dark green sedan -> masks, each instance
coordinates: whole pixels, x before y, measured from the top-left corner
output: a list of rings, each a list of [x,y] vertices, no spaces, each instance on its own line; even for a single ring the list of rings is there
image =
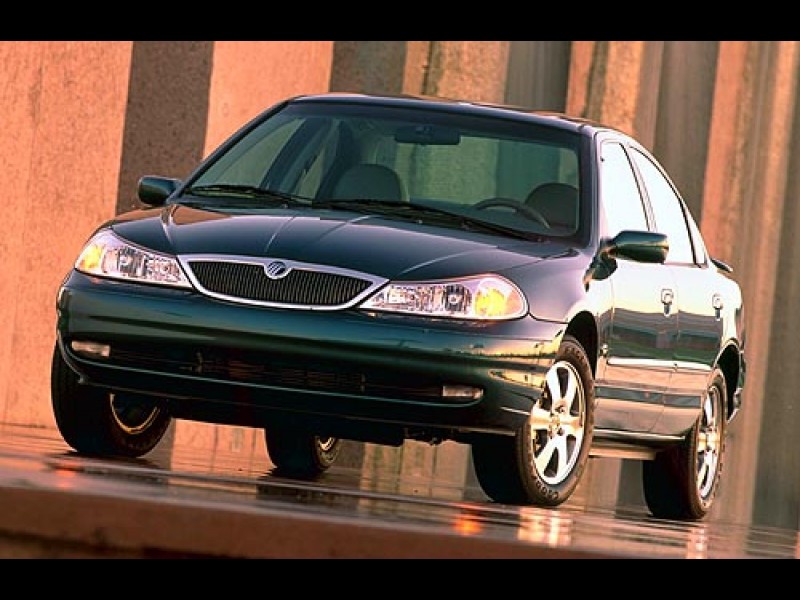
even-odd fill
[[[103,223],[89,239],[57,293],[57,339],[52,366],[52,406],[62,438],[80,454],[137,457],[155,448],[173,418],[264,428],[268,454],[278,471],[292,477],[316,477],[334,464],[343,439],[398,446],[409,440],[469,443],[477,479],[493,502],[558,506],[572,495],[591,456],[643,459],[643,491],[649,510],[659,518],[701,519],[710,511],[720,480],[727,426],[740,409],[745,370],[742,296],[728,265],[708,255],[697,225],[669,177],[645,147],[613,128],[556,114],[430,98],[321,94],[283,100],[244,126],[183,180],[145,175],[137,191],[143,207]]]

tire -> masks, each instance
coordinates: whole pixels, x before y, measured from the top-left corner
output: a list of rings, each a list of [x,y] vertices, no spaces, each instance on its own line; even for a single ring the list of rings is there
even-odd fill
[[[285,429],[276,428],[264,430],[267,450],[270,459],[275,466],[275,473],[287,477],[308,479],[317,477],[329,469],[335,462],[341,450],[343,440],[333,437],[324,437],[298,429]]]
[[[594,426],[594,378],[585,350],[575,338],[567,334],[561,344],[553,365],[547,372],[544,392],[533,407],[526,423],[514,437],[493,436],[477,440],[472,444],[473,463],[478,481],[485,493],[495,502],[519,505],[557,506],[567,500],[575,491],[588,461]]]
[[[51,402],[57,426],[66,443],[79,453],[104,456],[140,457],[153,449],[163,437],[171,421],[170,413],[151,402],[141,399],[134,400],[121,396],[116,396],[106,390],[81,384],[77,374],[65,363],[57,343],[53,354],[51,370]]]
[[[698,420],[679,446],[660,452],[654,460],[645,462],[642,466],[643,488],[646,503],[652,515],[657,518],[684,520],[700,520],[708,514],[718,491],[724,456],[726,425],[726,386],[724,374],[717,367],[713,372]]]

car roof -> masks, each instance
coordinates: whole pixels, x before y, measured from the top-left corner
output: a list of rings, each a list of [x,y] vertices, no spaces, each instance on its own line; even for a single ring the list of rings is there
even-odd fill
[[[592,120],[569,115],[563,112],[539,110],[520,106],[472,101],[433,96],[402,94],[395,95],[387,94],[373,94],[342,92],[328,92],[317,94],[309,94],[292,97],[288,102],[293,103],[317,102],[374,105],[432,109],[471,115],[520,120],[552,126],[585,134],[591,134],[600,130],[613,132],[625,135],[621,130]]]

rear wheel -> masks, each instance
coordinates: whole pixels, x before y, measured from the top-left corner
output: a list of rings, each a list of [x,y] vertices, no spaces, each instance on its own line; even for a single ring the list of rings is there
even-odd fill
[[[285,429],[275,428],[265,430],[265,438],[267,450],[270,458],[276,469],[276,474],[299,478],[313,478],[328,470],[335,462],[341,450],[342,440],[338,438],[327,436],[321,436],[299,429]]]
[[[77,375],[65,362],[57,344],[53,354],[51,370],[51,401],[57,426],[63,438],[72,448],[81,453],[99,455],[138,457],[152,450],[163,437],[171,421],[169,413],[152,401],[142,398],[135,398],[112,394],[105,390],[81,384]]]
[[[473,463],[478,481],[488,496],[497,502],[512,504],[528,504],[556,506],[567,500],[575,490],[588,460],[594,421],[594,386],[591,368],[584,349],[576,339],[567,335],[562,342],[554,363],[547,373],[544,392],[532,409],[525,426],[513,437],[489,437],[476,441],[472,446]]]
[[[708,514],[719,486],[725,447],[725,408],[726,388],[724,374],[718,367],[713,374],[697,421],[681,445],[659,453],[656,458],[643,464],[643,490],[647,505],[654,517],[674,519],[701,519]]]

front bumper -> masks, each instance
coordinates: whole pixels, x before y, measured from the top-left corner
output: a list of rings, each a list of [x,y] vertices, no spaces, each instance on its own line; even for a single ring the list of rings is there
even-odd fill
[[[280,418],[310,419],[331,424],[379,424],[448,438],[471,432],[512,433],[522,425],[544,386],[544,375],[551,364],[564,330],[563,324],[538,321],[530,317],[499,323],[466,323],[354,311],[318,311],[271,309],[222,302],[193,292],[105,280],[71,272],[59,292],[57,301],[59,346],[66,361],[85,382],[119,392],[139,393],[164,399],[175,417],[226,423],[261,425]],[[111,354],[106,358],[73,351],[72,341],[107,343]],[[441,394],[443,385],[480,390],[480,397],[454,397]]]

